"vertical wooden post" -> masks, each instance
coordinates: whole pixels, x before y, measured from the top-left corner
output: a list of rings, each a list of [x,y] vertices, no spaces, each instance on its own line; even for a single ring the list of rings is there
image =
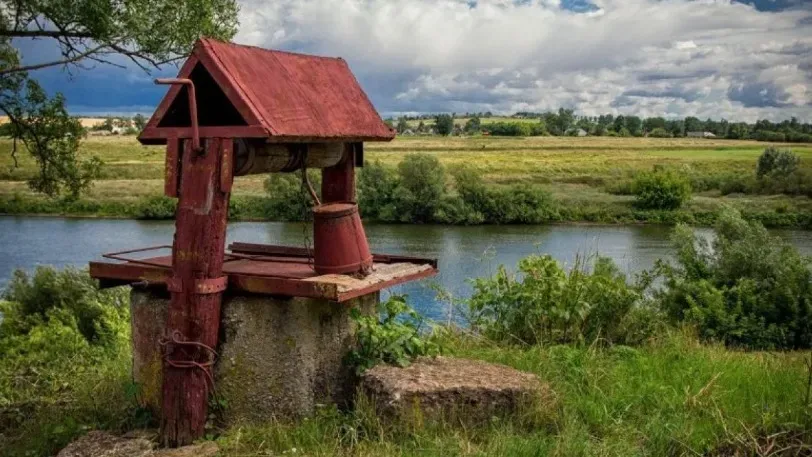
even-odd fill
[[[344,148],[344,154],[342,160],[336,165],[322,169],[322,203],[339,202],[351,202],[355,201],[355,166],[354,147],[353,143],[345,143]]]
[[[164,341],[164,358],[162,396],[161,440],[163,445],[172,447],[186,445],[203,436],[207,416],[208,400],[213,384],[212,366],[218,337],[222,291],[226,288],[225,279],[222,274],[231,174],[229,169],[223,177],[221,171],[223,166],[231,167],[232,139],[207,138],[203,153],[193,152],[191,140],[184,141],[180,168],[179,201],[176,216],[176,228],[173,246],[173,277],[168,284],[171,296]]]

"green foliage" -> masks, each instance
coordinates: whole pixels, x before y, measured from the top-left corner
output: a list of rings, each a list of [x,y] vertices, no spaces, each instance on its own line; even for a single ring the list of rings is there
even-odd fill
[[[464,126],[464,132],[471,134],[479,133],[482,129],[481,125],[481,121],[478,116],[474,116],[467,120]]]
[[[359,170],[357,181],[358,203],[362,216],[380,220],[396,220],[394,197],[398,184],[398,178],[394,171],[382,165],[381,161],[377,160],[366,164]]]
[[[39,173],[28,182],[33,190],[54,196],[64,193],[74,198],[87,189],[100,170],[99,159],[78,160],[77,149],[84,132],[79,122],[67,115],[64,97],[60,94],[48,98],[35,79],[29,77],[29,71],[55,66],[79,66],[88,61],[96,63],[111,63],[111,55],[125,56],[146,71],[188,54],[193,43],[201,36],[228,39],[236,33],[238,6],[234,0],[207,0],[191,2],[179,2],[167,0],[135,0],[124,2],[109,0],[83,0],[59,2],[44,2],[36,0],[4,1],[0,4],[4,13],[0,18],[0,27],[3,31],[0,44],[0,110],[10,117],[12,136],[23,143],[39,164]],[[21,56],[22,48],[12,41],[16,38],[49,38],[60,48],[53,60],[31,60],[31,56]]]
[[[435,125],[438,134],[445,136],[449,135],[453,131],[454,125],[454,120],[452,116],[447,114],[442,114],[435,117]]]
[[[402,134],[403,133],[407,130],[409,129],[409,125],[407,121],[404,117],[400,117],[398,121],[396,128],[398,134]]]
[[[98,290],[96,283],[86,272],[70,269],[59,271],[40,266],[32,277],[18,271],[11,281],[0,303],[2,318],[0,325],[0,440],[3,444],[3,455],[53,455],[72,439],[92,428],[116,428],[134,425],[134,397],[128,397],[125,387],[130,383],[129,314],[128,289]]]
[[[78,120],[68,114],[63,96],[59,94],[52,98],[48,98],[43,89],[33,80],[27,80],[25,84],[4,88],[0,94],[0,108],[11,118],[11,135],[15,140],[15,149],[12,154],[16,154],[16,141],[20,141],[34,158],[40,171],[28,181],[31,189],[53,197],[65,194],[71,198],[77,198],[79,194],[89,188],[93,179],[100,175],[101,161],[96,155],[87,160],[80,160],[77,153],[80,140],[85,136],[85,132]]]
[[[117,289],[100,291],[94,279],[90,278],[87,272],[70,268],[60,271],[47,267],[38,267],[32,277],[21,270],[16,270],[3,295],[3,299],[7,301],[2,312],[4,317],[0,326],[0,338],[12,337],[26,334],[39,325],[54,320],[66,326],[74,325],[89,344],[100,345],[111,345],[122,331],[128,312],[125,296]]]
[[[445,169],[440,163],[436,156],[425,154],[407,154],[397,167],[398,177],[398,185],[394,192],[393,199],[400,222],[416,222],[420,223],[431,222],[445,192]]]
[[[618,344],[638,343],[652,336],[659,320],[657,313],[643,305],[642,287],[630,285],[610,259],[596,258],[591,273],[580,258],[569,272],[559,262],[548,255],[532,255],[521,260],[518,265],[518,275],[511,274],[501,265],[494,277],[473,279],[474,293],[467,302],[472,327],[494,341],[529,345],[591,342],[599,338]]]
[[[348,356],[350,364],[360,373],[381,363],[404,367],[410,364],[416,357],[438,355],[441,347],[435,342],[421,333],[422,319],[406,302],[406,297],[394,295],[385,301],[378,304],[378,311],[377,315],[368,316],[362,315],[358,308],[353,308],[352,317],[357,325],[357,347]]]
[[[715,227],[716,237],[712,244],[696,235],[686,226],[679,226],[675,232],[676,264],[660,262],[656,272],[665,279],[665,286],[657,295],[664,311],[675,322],[687,321],[695,324],[704,339],[723,342],[729,345],[757,349],[795,349],[812,347],[812,276],[809,259],[802,257],[795,248],[779,238],[769,235],[761,224],[744,220],[738,212],[728,209],[722,214]]]
[[[143,198],[139,203],[138,213],[136,217],[139,219],[152,220],[166,220],[173,219],[175,215],[177,203],[177,199],[172,198],[161,195]]]
[[[651,130],[648,135],[649,137],[658,138],[670,138],[672,135],[667,131],[663,128],[658,127]]]
[[[141,131],[145,128],[148,121],[146,117],[139,113],[135,115],[132,119],[133,126],[137,133]]]
[[[637,206],[644,209],[673,210],[680,208],[691,197],[691,186],[689,181],[683,176],[672,171],[656,169],[652,172],[643,172],[636,175],[632,187],[632,192],[635,196]]]
[[[557,215],[551,195],[547,192],[535,187],[524,184],[518,184],[498,189],[486,187],[481,176],[474,168],[463,166],[453,170],[453,174],[456,188],[463,205],[460,209],[470,219],[467,223],[476,223],[480,221],[496,224],[536,224],[555,219]]]
[[[312,209],[315,204],[303,184],[301,172],[294,173],[270,173],[265,183],[265,187],[268,197],[266,210],[269,218],[274,220],[291,221],[297,221],[308,220],[311,216]],[[320,194],[321,180],[321,174],[316,170],[308,170],[308,178],[317,194]]]
[[[767,147],[759,158],[757,163],[756,174],[759,179],[766,177],[784,177],[788,176],[797,170],[800,164],[800,158],[789,149],[780,149],[773,147]]]

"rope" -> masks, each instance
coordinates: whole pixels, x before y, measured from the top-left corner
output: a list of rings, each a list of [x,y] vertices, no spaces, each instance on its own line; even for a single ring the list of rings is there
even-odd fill
[[[170,339],[164,337],[159,340],[159,345],[162,347],[166,364],[174,368],[183,369],[196,368],[201,370],[205,374],[208,386],[216,397],[216,393],[214,379],[211,370],[218,355],[214,349],[202,343],[193,341],[186,341],[178,330],[172,332]],[[170,344],[181,347],[183,346],[201,349],[208,354],[208,360],[204,362],[200,362],[193,360],[174,360],[169,357],[169,350],[167,349]]]

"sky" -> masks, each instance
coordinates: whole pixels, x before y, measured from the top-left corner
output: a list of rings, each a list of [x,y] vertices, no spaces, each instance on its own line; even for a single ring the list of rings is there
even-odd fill
[[[762,119],[781,120],[793,116],[812,123],[812,0],[312,0],[241,0],[240,27],[234,42],[276,49],[345,58],[380,113],[387,117],[407,113],[548,111],[571,107],[580,115],[618,114],[680,118],[687,116],[747,121]],[[152,86],[152,77],[139,69],[97,65],[87,70],[48,69],[34,73],[50,92],[63,91],[72,114],[150,114],[167,88]],[[54,56],[53,44],[42,40],[18,43],[27,64]],[[175,75],[177,67],[162,70],[159,75]]]

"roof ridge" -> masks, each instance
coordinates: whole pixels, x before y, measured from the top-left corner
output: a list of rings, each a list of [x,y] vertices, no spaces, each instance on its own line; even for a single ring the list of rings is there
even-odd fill
[[[227,41],[223,41],[212,38],[204,37],[199,40],[209,43],[213,43],[217,45],[231,46],[236,47],[247,48],[273,54],[283,54],[319,59],[334,60],[345,61],[345,59],[341,57],[334,57],[303,53],[291,51],[264,48],[259,46],[242,44]]]

